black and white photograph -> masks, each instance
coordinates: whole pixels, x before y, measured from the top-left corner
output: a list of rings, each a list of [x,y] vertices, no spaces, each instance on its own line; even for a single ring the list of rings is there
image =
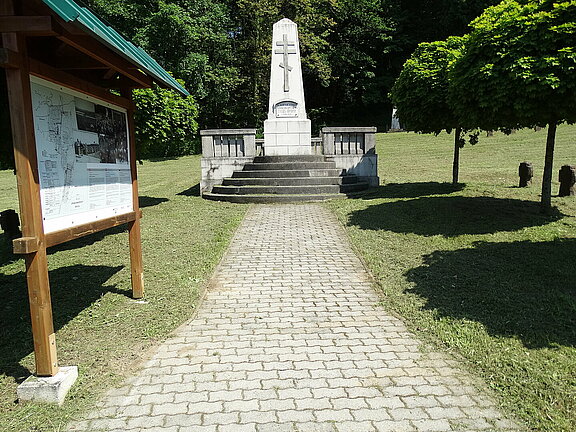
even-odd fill
[[[77,162],[85,163],[128,164],[128,146],[126,117],[125,113],[100,105],[76,98],[76,118],[78,130],[75,136],[74,150]]]

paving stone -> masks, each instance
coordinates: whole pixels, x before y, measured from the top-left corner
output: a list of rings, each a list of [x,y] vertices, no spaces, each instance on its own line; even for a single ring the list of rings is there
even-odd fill
[[[256,411],[249,412],[240,412],[240,423],[250,423],[263,424],[274,423],[278,421],[278,417],[275,411]]]
[[[407,329],[403,322],[382,308],[370,277],[350,246],[346,236],[335,217],[321,205],[263,205],[251,207],[233,239],[194,318],[184,325],[143,364],[140,372],[120,388],[110,390],[87,417],[69,425],[69,430],[137,431],[188,432],[307,432],[440,431],[453,429],[477,432],[496,428],[508,431],[522,428],[502,414],[484,387],[460,368],[455,360],[422,344]]]
[[[230,413],[221,412],[208,414],[203,415],[203,425],[218,425],[235,424],[239,422],[239,413]]]
[[[436,420],[428,419],[423,420],[412,420],[412,424],[415,426],[418,431],[432,432],[433,431],[451,431],[452,428],[448,420],[442,419],[434,419]]]
[[[346,421],[342,422],[338,422],[335,427],[338,432],[377,432],[377,431],[371,422],[365,421],[367,422],[351,421]]]
[[[323,422],[328,422],[330,421],[335,422],[351,420],[353,419],[349,409],[336,409],[332,410],[326,410],[316,411],[315,415],[318,421]]]
[[[223,425],[218,428],[218,432],[255,432],[257,431],[256,426],[256,424],[232,424],[228,425]]]

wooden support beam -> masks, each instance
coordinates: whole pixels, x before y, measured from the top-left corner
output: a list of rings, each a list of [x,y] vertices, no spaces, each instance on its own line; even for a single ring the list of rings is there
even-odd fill
[[[20,57],[21,68],[15,69],[6,69],[6,75],[9,99],[18,190],[23,237],[34,238],[38,241],[37,250],[25,255],[26,271],[34,345],[36,368],[36,374],[40,376],[53,376],[59,371],[58,367],[48,274],[46,246],[43,228],[34,126],[29,72],[25,39],[22,34],[12,33],[4,33],[2,37],[3,47],[13,51]]]
[[[5,68],[12,68],[12,69],[20,67],[20,58],[17,53],[13,51],[6,48],[0,48],[0,67]]]
[[[63,85],[85,94],[90,95],[127,109],[133,107],[133,102],[123,97],[115,95],[98,86],[83,80],[73,75],[57,69],[33,59],[29,59],[30,69],[30,73],[35,76]]]
[[[127,60],[116,54],[106,47],[92,38],[87,36],[82,36],[74,35],[64,30],[58,37],[60,40],[95,59],[134,81],[138,84],[144,87],[151,87],[153,82],[151,78],[135,69],[133,64]]]
[[[52,18],[49,16],[0,16],[0,33],[18,33],[35,36],[51,36],[56,34],[53,25]]]
[[[39,241],[37,237],[22,237],[13,240],[13,250],[14,254],[30,254],[38,251]]]
[[[109,67],[93,59],[89,58],[80,58],[78,56],[74,57],[58,58],[57,64],[55,65],[58,70],[98,70],[100,69],[108,71]]]
[[[131,268],[131,277],[133,296],[135,298],[142,298],[144,295],[144,288],[143,265],[141,243],[141,235],[140,218],[136,218],[135,220],[129,223],[129,241]],[[132,180],[132,194],[133,208],[136,213],[140,212],[139,206],[137,173],[135,136],[134,113],[134,107],[128,110],[129,149]],[[132,93],[130,89],[123,89],[120,94],[128,99],[132,99]]]
[[[140,212],[133,211],[125,214],[85,224],[46,234],[46,242],[48,248],[62,243],[80,238],[87,235],[128,223],[140,218]]]
[[[129,223],[137,219],[142,217],[142,211],[140,210],[137,212],[132,212],[101,220],[45,234],[45,244],[47,248],[69,241],[75,240],[79,238],[124,224]],[[39,238],[34,237],[22,237],[13,240],[13,250],[14,254],[27,254],[38,251]]]

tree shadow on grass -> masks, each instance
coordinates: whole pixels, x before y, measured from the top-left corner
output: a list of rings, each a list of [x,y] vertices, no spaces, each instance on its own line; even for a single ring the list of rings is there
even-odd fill
[[[20,256],[13,254],[12,239],[5,234],[0,234],[0,267],[2,266],[18,260]]]
[[[139,207],[142,208],[154,206],[161,204],[161,203],[169,201],[168,198],[155,197],[143,196],[139,196]]]
[[[94,244],[108,236],[118,234],[126,231],[128,225],[124,224],[91,234],[63,243],[48,248],[48,253],[49,255],[60,251],[71,250]],[[0,234],[0,266],[4,265],[22,258],[24,256],[16,255],[13,252],[12,241],[3,234]]]
[[[0,294],[4,299],[0,305],[0,374],[12,376],[19,382],[32,373],[18,363],[34,350],[31,329],[29,306],[25,275],[23,271],[13,275],[0,275]],[[114,275],[124,267],[74,265],[53,270],[49,272],[54,325],[55,331],[61,328],[107,292],[112,292],[120,295],[129,296],[130,292],[103,285]]]
[[[71,250],[84,247],[85,246],[91,245],[102,240],[109,235],[113,235],[121,233],[127,231],[127,224],[123,224],[121,225],[94,233],[63,243],[48,248],[48,254],[56,253],[60,251]],[[127,248],[128,246],[128,240],[126,240]]]
[[[193,196],[197,197],[200,196],[200,185],[199,183],[193,186],[188,189],[178,193],[177,195],[180,196]]]
[[[369,230],[384,230],[402,233],[413,233],[426,236],[441,235],[448,237],[469,234],[485,234],[503,231],[513,231],[527,227],[543,225],[562,218],[562,214],[555,207],[550,215],[542,215],[538,203],[531,201],[485,197],[474,197],[448,196],[446,197],[425,197],[414,199],[389,202],[373,205],[361,210],[356,211],[351,214],[348,224]]]
[[[460,191],[464,189],[466,185],[463,183],[459,183],[455,185],[451,183],[427,182],[415,182],[413,183],[390,183],[370,189],[367,193],[361,196],[361,199],[365,200],[369,200],[381,198],[415,198],[423,196],[438,195],[445,195]]]
[[[519,338],[527,348],[552,347],[556,345],[576,346],[576,284],[575,280],[576,246],[575,238],[546,242],[478,243],[474,248],[451,251],[438,251],[424,257],[424,265],[406,272],[407,280],[415,284],[410,291],[427,300],[425,308],[437,311],[440,315],[457,319],[467,319],[482,323],[490,334]]]

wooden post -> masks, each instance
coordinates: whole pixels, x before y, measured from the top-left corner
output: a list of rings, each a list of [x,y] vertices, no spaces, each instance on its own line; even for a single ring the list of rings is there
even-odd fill
[[[136,215],[136,219],[128,224],[129,234],[129,241],[131,268],[131,277],[133,297],[137,299],[144,297],[143,265],[141,243],[140,212],[139,207],[137,173],[134,115],[134,106],[132,105],[128,110],[128,119],[130,163],[132,179],[132,192],[133,208]],[[123,89],[120,94],[125,98],[132,99],[130,89]]]
[[[4,47],[18,54],[19,67],[6,70],[7,85],[9,98],[18,189],[23,236],[37,239],[37,250],[25,255],[26,271],[35,354],[36,372],[37,376],[53,376],[58,372],[58,368],[48,273],[46,247],[43,226],[35,140],[29,69],[24,36],[12,33],[3,33],[2,38]]]

